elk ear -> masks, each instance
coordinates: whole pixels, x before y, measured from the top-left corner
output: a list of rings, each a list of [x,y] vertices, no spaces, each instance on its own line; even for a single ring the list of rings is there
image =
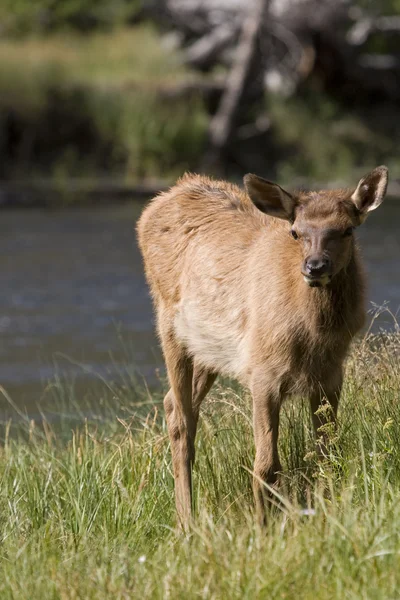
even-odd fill
[[[292,221],[294,217],[295,199],[278,185],[253,174],[247,174],[244,178],[244,183],[247,193],[254,204],[260,211],[271,216]]]
[[[382,203],[386,193],[388,181],[388,169],[384,165],[376,168],[360,180],[356,189],[351,198],[360,214],[362,222],[367,217],[367,213],[377,208]]]

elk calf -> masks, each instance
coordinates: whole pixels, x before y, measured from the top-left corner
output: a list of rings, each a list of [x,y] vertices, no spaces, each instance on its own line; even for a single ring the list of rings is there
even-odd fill
[[[307,395],[310,399],[315,430],[324,422],[314,414],[322,402],[328,400],[336,416],[343,378],[343,363],[352,338],[364,323],[364,275],[353,232],[382,201],[386,192],[388,172],[382,165],[363,178],[355,189],[289,193],[276,184],[250,174],[244,177],[245,191],[234,185],[202,176],[186,175],[169,191],[158,196],[145,209],[138,223],[138,235],[147,277],[154,300],[159,332],[170,384],[164,403],[172,451],[176,504],[179,520],[186,527],[191,516],[191,472],[195,456],[194,443],[201,404],[219,372],[233,376],[250,389],[253,400],[255,445],[254,484],[255,503],[260,521],[265,521],[265,483],[274,484],[281,469],[278,452],[279,413],[283,399],[290,394]]]

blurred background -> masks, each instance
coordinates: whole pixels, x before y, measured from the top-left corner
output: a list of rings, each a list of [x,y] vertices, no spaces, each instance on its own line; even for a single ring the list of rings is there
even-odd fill
[[[57,383],[58,372],[69,379],[71,389],[85,395],[89,383],[117,381],[129,391],[135,382],[158,385],[157,372],[162,363],[154,333],[152,311],[134,235],[134,224],[145,202],[188,169],[238,181],[249,170],[290,187],[355,186],[363,173],[382,163],[390,169],[390,197],[359,232],[370,281],[370,307],[385,305],[386,309],[373,326],[393,328],[400,300],[398,220],[400,216],[400,0],[135,0],[2,0],[0,7],[0,336],[0,413],[7,416],[12,407],[35,415],[42,400],[63,393]]]

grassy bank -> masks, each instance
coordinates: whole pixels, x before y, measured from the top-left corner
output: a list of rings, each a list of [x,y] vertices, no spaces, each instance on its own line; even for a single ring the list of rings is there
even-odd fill
[[[206,127],[206,113],[198,97],[178,99],[160,95],[160,90],[173,87],[189,75],[176,53],[162,45],[158,31],[148,24],[127,28],[117,28],[109,32],[97,32],[84,36],[74,33],[61,32],[44,37],[38,36],[0,40],[0,178],[26,179],[44,176],[60,180],[78,176],[116,177],[132,181],[148,179],[172,179],[193,166],[202,152]]]
[[[162,33],[148,22],[137,25],[119,24],[118,19],[112,28],[95,27],[84,35],[75,28],[56,28],[46,33],[39,29],[0,39],[0,179],[31,181],[50,178],[67,189],[70,178],[112,179],[132,184],[146,180],[172,182],[186,170],[200,169],[206,146],[206,134],[210,116],[199,91],[182,92],[182,85],[201,76],[183,66],[181,54],[166,44]],[[271,127],[263,142],[239,137],[231,142],[232,155],[264,156],[264,174],[288,184],[293,180],[320,181],[348,180],[355,170],[362,172],[381,163],[388,164],[392,177],[400,177],[397,142],[400,132],[395,105],[363,107],[345,107],[310,82],[295,97],[287,98],[266,93],[265,110],[271,121]],[[231,169],[240,173],[244,166],[233,161]]]
[[[252,514],[250,476],[253,454],[249,397],[236,388],[218,384],[205,406],[198,440],[194,487],[197,518],[190,535],[185,537],[175,530],[171,465],[168,441],[159,398],[144,395],[142,406],[118,421],[106,420],[96,425],[95,417],[73,432],[56,432],[47,424],[26,423],[17,435],[7,434],[0,455],[0,513],[1,529],[0,598],[238,598],[397,598],[400,581],[400,342],[397,334],[383,339],[372,338],[355,348],[348,366],[338,433],[332,436],[329,460],[317,464],[307,406],[299,400],[287,403],[283,413],[281,447],[284,469],[282,489],[283,507],[272,516],[267,533],[256,530]],[[116,389],[109,385],[109,395],[123,404],[130,398],[126,390],[116,399]]]

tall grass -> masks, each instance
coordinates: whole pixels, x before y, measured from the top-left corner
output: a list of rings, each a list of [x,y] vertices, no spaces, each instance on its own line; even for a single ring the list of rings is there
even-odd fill
[[[0,598],[251,598],[397,598],[400,584],[400,339],[397,333],[368,337],[355,347],[349,360],[337,433],[332,431],[329,455],[321,464],[316,459],[308,405],[299,398],[284,405],[280,444],[283,466],[280,507],[271,514],[267,531],[259,531],[252,515],[251,480],[253,450],[250,397],[243,390],[221,381],[205,403],[197,444],[197,461],[194,474],[195,520],[190,534],[184,535],[176,531],[169,443],[159,397],[144,396],[151,404],[121,418],[99,422],[92,418],[66,435],[46,423],[27,423],[17,434],[8,426],[0,455],[0,514],[1,529]]]
[[[0,178],[15,178],[50,177],[61,180],[71,177],[92,177],[96,175],[133,180],[152,179],[174,179],[184,171],[194,167],[203,150],[207,125],[206,112],[199,97],[183,98],[169,98],[160,94],[160,90],[172,87],[188,75],[178,54],[162,45],[160,35],[154,27],[142,25],[136,27],[116,29],[109,33],[99,32],[85,36],[63,33],[42,37],[33,36],[20,39],[0,39]]]

